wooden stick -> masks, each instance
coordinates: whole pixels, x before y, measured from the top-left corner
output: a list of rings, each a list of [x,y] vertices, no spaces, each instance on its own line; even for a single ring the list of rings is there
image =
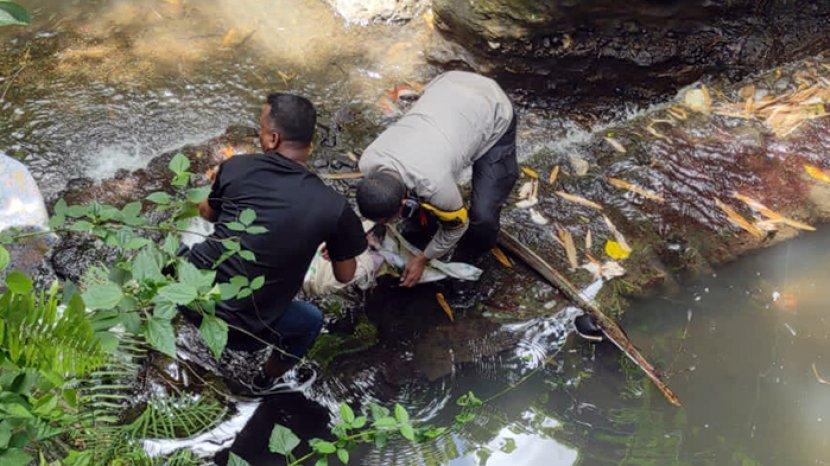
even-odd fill
[[[362,178],[363,174],[359,172],[348,172],[344,173],[324,173],[318,174],[319,177],[325,179],[334,180],[357,179]]]
[[[543,259],[512,235],[503,230],[499,233],[499,244],[504,248],[519,258],[535,271],[561,291],[573,302],[594,318],[607,337],[630,359],[643,370],[670,403],[676,406],[681,406],[680,400],[662,379],[656,369],[646,360],[632,343],[622,328],[612,319],[605,315],[593,301],[585,298],[566,278]]]

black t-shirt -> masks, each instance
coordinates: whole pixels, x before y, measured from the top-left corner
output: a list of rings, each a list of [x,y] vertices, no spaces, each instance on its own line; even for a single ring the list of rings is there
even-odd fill
[[[250,297],[224,301],[217,306],[217,315],[230,323],[257,334],[272,326],[299,291],[308,268],[320,244],[326,242],[331,260],[336,261],[348,260],[364,252],[367,244],[360,220],[344,198],[301,165],[278,154],[237,155],[221,165],[207,201],[217,215],[213,237],[194,246],[189,253],[189,260],[200,268],[209,270],[226,249],[218,240],[239,235],[242,248],[254,252],[256,261],[248,261],[236,255],[220,264],[217,269],[216,283],[226,283],[232,276],[241,275],[251,280],[260,275],[265,276],[265,284]],[[230,230],[226,224],[237,220],[241,211],[252,208],[257,214],[253,225],[267,227],[268,233],[253,235]]]

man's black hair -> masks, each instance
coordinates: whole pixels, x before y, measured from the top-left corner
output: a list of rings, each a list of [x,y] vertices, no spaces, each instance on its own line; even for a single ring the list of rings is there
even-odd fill
[[[300,143],[306,146],[311,144],[314,134],[316,122],[316,111],[312,103],[304,97],[285,93],[270,93],[267,98],[267,102],[270,107],[269,120],[272,129],[279,133],[284,140]]]
[[[373,221],[388,220],[396,216],[401,206],[401,202],[406,195],[406,187],[400,179],[392,174],[383,172],[372,174],[366,177],[358,186],[356,199],[361,215]]]

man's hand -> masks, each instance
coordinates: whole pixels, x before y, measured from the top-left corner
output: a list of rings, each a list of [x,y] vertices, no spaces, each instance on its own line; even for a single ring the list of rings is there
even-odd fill
[[[406,266],[401,279],[401,286],[406,287],[412,287],[416,285],[420,279],[428,262],[428,260],[425,255],[419,253],[419,255],[411,259]]]

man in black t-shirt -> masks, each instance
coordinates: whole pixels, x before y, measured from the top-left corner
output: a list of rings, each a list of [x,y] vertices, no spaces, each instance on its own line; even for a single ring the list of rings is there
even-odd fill
[[[225,283],[238,274],[252,280],[262,275],[265,284],[248,297],[223,301],[217,306],[216,314],[230,325],[228,348],[254,351],[264,347],[262,340],[282,347],[290,356],[275,352],[264,368],[260,385],[280,376],[306,353],[321,330],[323,314],[312,304],[294,299],[302,284],[304,276],[320,244],[325,243],[336,280],[345,283],[351,281],[357,268],[355,258],[367,248],[367,242],[360,221],[345,199],[307,169],[316,119],[315,109],[307,99],[294,95],[277,93],[269,95],[260,117],[260,142],[264,154],[240,155],[227,160],[218,168],[209,198],[198,206],[202,217],[215,223],[215,231],[208,240],[193,247],[188,259],[199,268],[210,270],[226,250],[220,240],[239,236],[242,249],[252,251],[256,257],[250,261],[235,255],[216,266],[216,283]],[[228,224],[238,221],[241,212],[250,208],[257,214],[253,226],[267,229],[266,233],[254,235],[232,230]]]

